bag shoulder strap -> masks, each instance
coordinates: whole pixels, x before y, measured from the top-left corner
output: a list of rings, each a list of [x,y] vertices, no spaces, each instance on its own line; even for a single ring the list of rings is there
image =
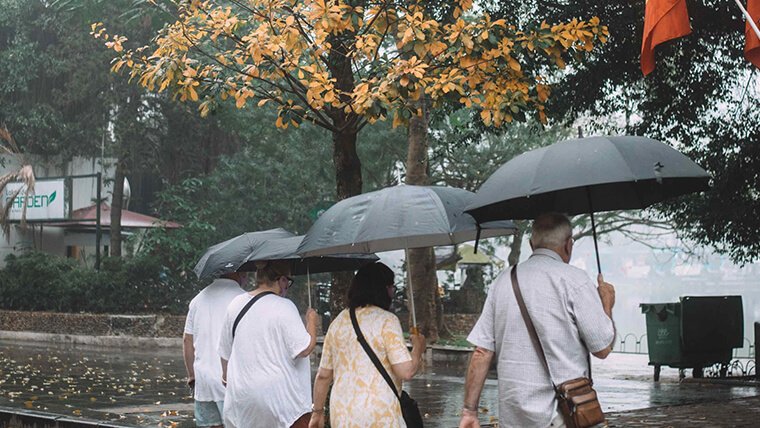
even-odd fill
[[[532,343],[537,351],[544,366],[549,374],[550,380],[556,390],[556,386],[553,381],[546,356],[529,313],[523,299],[518,282],[516,271],[517,266],[514,266],[511,271],[511,278],[512,286],[520,311],[529,333]]]
[[[274,292],[269,291],[260,293],[255,296],[242,308],[240,312],[237,316],[233,324],[232,329],[232,336],[234,340],[236,330],[238,325],[243,317],[249,310],[255,302],[256,303],[259,299],[267,295],[274,294]]]
[[[352,324],[357,335],[357,339],[368,356],[377,369],[388,384],[397,398],[399,395],[395,385],[391,379],[389,374],[382,364],[379,359],[366,340],[360,329],[354,308],[349,309]]]
[[[552,378],[547,359],[531,318],[523,299],[516,273],[517,266],[514,266],[511,271],[511,280],[514,293],[523,318],[530,334],[531,340],[539,355],[544,366],[549,374],[550,379],[555,389],[557,388]],[[589,375],[589,380],[592,381],[591,372],[591,365],[590,356],[587,356]]]

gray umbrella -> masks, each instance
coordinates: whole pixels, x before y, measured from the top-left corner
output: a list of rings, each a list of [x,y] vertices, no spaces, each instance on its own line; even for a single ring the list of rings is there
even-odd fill
[[[449,245],[477,239],[478,233],[483,238],[513,234],[516,229],[512,221],[500,221],[485,223],[479,226],[471,216],[463,213],[464,208],[474,199],[474,193],[461,189],[447,187],[399,185],[345,199],[325,211],[306,234],[298,250],[299,254],[305,257],[333,254],[366,254],[394,250]],[[414,325],[416,329],[416,317],[410,283],[410,299]]]
[[[288,262],[292,275],[307,275],[307,282],[309,301],[309,307],[311,307],[310,273],[317,273],[347,271],[354,271],[367,264],[376,262],[379,258],[373,254],[338,254],[326,256],[318,256],[303,258],[297,254],[297,249],[303,240],[304,236],[294,236],[290,237],[268,240],[247,256],[247,261],[239,267],[237,271],[256,271],[255,263],[259,261],[275,261],[280,260]]]
[[[625,136],[601,136],[568,140],[522,154],[505,163],[483,184],[466,211],[481,223],[502,219],[532,219],[547,211],[563,212],[571,215],[590,213],[596,247],[597,243],[593,212],[646,208],[663,200],[685,194],[708,190],[709,174],[683,154],[664,143],[643,137]],[[597,263],[601,273],[597,247]]]
[[[269,239],[294,237],[295,235],[281,228],[264,231],[246,233],[215,245],[209,248],[204,254],[196,265],[193,270],[199,279],[204,279],[215,278],[223,274],[235,272],[248,260],[248,256]]]

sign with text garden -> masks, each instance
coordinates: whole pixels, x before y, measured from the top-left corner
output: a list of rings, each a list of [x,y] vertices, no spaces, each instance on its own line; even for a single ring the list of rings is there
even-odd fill
[[[30,221],[39,220],[58,220],[66,218],[64,191],[66,181],[62,178],[53,180],[38,180],[35,184],[35,191],[30,194],[26,202],[26,219]],[[11,182],[6,185],[2,197],[3,205],[7,204],[10,198],[21,188],[21,190],[11,204],[9,215],[10,221],[20,221],[22,216],[26,191],[26,187],[24,183],[20,182]]]

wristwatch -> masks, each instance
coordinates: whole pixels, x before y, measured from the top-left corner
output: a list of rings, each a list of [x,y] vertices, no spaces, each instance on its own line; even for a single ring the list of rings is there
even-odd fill
[[[325,410],[325,408],[323,407],[320,409],[316,409],[313,403],[311,408],[312,412],[312,413],[323,414],[324,414]]]

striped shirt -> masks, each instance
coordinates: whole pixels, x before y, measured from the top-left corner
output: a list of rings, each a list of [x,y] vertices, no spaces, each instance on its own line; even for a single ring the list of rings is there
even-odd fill
[[[479,347],[495,352],[498,363],[497,369],[499,388],[499,427],[546,428],[557,414],[557,402],[551,381],[558,385],[565,381],[589,375],[587,357],[589,352],[594,353],[605,349],[612,343],[614,336],[613,322],[605,313],[595,285],[584,271],[564,263],[558,254],[548,249],[536,249],[528,260],[518,266],[517,275],[522,295],[544,349],[551,372],[551,380],[532,343],[512,288],[509,268],[501,273],[491,286],[481,315],[467,340]]]

